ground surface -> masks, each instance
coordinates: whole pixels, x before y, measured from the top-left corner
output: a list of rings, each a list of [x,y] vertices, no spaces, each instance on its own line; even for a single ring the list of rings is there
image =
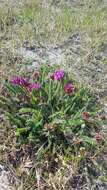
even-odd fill
[[[34,69],[37,64],[42,64],[47,61],[50,64],[59,64],[61,65],[82,84],[90,86],[92,90],[98,99],[101,105],[105,115],[107,114],[107,0],[96,0],[84,1],[80,0],[58,1],[51,1],[47,0],[41,1],[20,1],[11,0],[7,1],[0,1],[0,47],[0,82],[2,87],[6,78],[9,78],[17,73],[21,73],[25,70],[29,71]],[[5,174],[0,173],[0,190],[9,190],[9,182],[8,179],[6,183],[3,188],[3,183],[2,179]],[[1,150],[3,148],[1,143]],[[1,141],[2,144],[2,138]]]

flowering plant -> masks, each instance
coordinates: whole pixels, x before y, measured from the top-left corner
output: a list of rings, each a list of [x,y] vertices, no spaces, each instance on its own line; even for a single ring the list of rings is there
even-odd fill
[[[60,146],[64,148],[64,146],[69,147],[69,143],[73,150],[74,149],[74,145],[78,144],[78,153],[81,147],[85,147],[96,146],[97,141],[96,140],[97,124],[90,122],[91,114],[89,104],[90,106],[90,95],[89,91],[84,88],[79,86],[75,81],[70,78],[64,70],[54,67],[44,65],[39,68],[39,71],[35,71],[32,76],[24,77],[17,76],[12,78],[6,85],[6,90],[9,95],[6,100],[10,97],[10,104],[7,103],[7,108],[8,108],[6,113],[11,123],[16,126],[16,133],[18,141],[22,143],[22,142],[27,143],[28,141],[32,141],[41,144],[46,143],[47,146],[51,146],[51,150],[56,146]]]

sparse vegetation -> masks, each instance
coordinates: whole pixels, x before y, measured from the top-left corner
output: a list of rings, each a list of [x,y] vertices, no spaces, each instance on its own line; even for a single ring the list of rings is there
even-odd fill
[[[87,40],[89,39],[88,43],[93,46],[100,45],[106,37],[106,32],[107,28],[106,17],[107,7],[102,4],[96,0],[97,1],[85,1],[81,3],[83,3],[82,8],[80,7],[69,7],[67,4],[59,3],[59,8],[57,8],[51,7],[51,0],[46,7],[42,1],[37,1],[30,0],[32,1],[26,2],[26,1],[21,4],[23,5],[21,5],[17,3],[13,8],[9,7],[10,3],[7,8],[5,4],[1,9],[0,14],[1,14],[0,19],[1,27],[2,31],[7,32],[8,34],[12,32],[13,30],[13,33],[12,37],[14,40],[19,39],[22,45],[25,40],[29,40],[32,44],[36,40],[37,40],[42,43],[45,41],[57,43],[64,40],[65,39],[70,35],[76,31],[79,31],[87,33]]]
[[[94,189],[106,188],[107,178],[106,166],[107,160],[105,159],[106,151],[106,131],[105,127],[107,123],[106,119],[106,115],[101,115],[101,104],[106,104],[106,65],[107,61],[106,52],[107,24],[107,7],[102,0],[82,0],[70,2],[66,1],[55,2],[51,0],[45,1],[38,0],[20,1],[9,0],[11,1],[0,2],[0,56],[1,60],[0,67],[0,115],[0,130],[1,136],[0,145],[0,160],[11,166],[17,176],[21,178],[21,184],[20,189],[25,190],[43,189],[56,190],[68,190],[73,189],[77,190]],[[40,48],[39,57],[47,46],[51,45],[55,47],[55,51],[59,48],[64,47],[62,51],[68,50],[64,55],[66,62],[61,61],[60,65],[51,65],[47,59],[47,53],[43,58],[45,63],[40,62],[40,60],[25,61],[21,55],[15,52],[18,48],[23,47],[27,50],[37,54],[36,47]],[[76,68],[78,79],[84,71],[84,66],[87,69],[84,75],[84,85],[74,79],[74,68]],[[38,68],[32,66],[32,62],[39,62]],[[92,67],[88,73],[88,65],[94,65],[95,75]],[[88,83],[86,80],[87,73],[93,76],[88,78]],[[101,74],[105,82],[98,78]],[[78,70],[80,65],[82,71]],[[29,69],[29,64],[33,69]],[[101,68],[97,70],[99,64]],[[100,91],[104,94],[100,96]],[[72,53],[76,54],[73,58]],[[89,85],[92,87],[90,90]],[[96,80],[98,87],[96,86]]]

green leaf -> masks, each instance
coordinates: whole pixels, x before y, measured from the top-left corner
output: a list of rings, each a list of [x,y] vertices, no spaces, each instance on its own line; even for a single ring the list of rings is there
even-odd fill
[[[22,134],[26,133],[29,129],[27,128],[17,128],[16,131],[16,135],[19,136]]]
[[[59,116],[61,113],[61,111],[57,112],[56,112],[48,117],[51,118],[49,119]]]
[[[85,123],[84,122],[82,119],[69,119],[68,122],[69,125],[72,126],[76,126],[80,125],[80,126]]]
[[[5,84],[5,85],[9,91],[10,92],[16,95],[16,94],[21,93],[25,93],[25,90],[20,86],[14,86],[8,83]]]
[[[10,122],[11,122],[15,125],[18,126],[22,126],[22,124],[21,120],[12,115],[11,113],[7,112],[5,113],[8,118],[9,118]]]
[[[90,145],[94,145],[95,143],[95,139],[91,137],[86,136],[82,136],[83,142],[84,142]]]
[[[38,111],[32,108],[21,108],[19,111],[19,113],[23,114],[28,113],[36,113]]]

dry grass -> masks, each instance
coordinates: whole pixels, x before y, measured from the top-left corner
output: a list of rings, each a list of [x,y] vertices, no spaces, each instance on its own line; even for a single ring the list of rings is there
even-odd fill
[[[31,44],[35,42],[33,41],[38,41],[38,42],[43,44],[45,42],[53,43],[57,43],[62,41],[68,38],[71,34],[76,32],[79,31],[87,34],[87,38],[89,39],[90,43],[91,46],[95,46],[97,43],[97,47],[98,46],[105,40],[107,36],[106,32],[107,28],[107,21],[106,23],[107,16],[106,14],[107,10],[107,6],[105,6],[99,2],[97,1],[99,0],[93,1],[94,0],[81,2],[84,6],[71,7],[65,4],[61,3],[60,4],[60,5],[55,7],[50,5],[51,3],[48,2],[48,6],[45,6],[44,1],[37,1],[31,0],[29,1],[23,1],[21,5],[17,3],[16,6],[7,5],[3,4],[0,11],[0,20],[3,38],[8,37],[10,41],[11,40],[13,44],[16,44],[16,42],[20,42],[22,45],[27,39]],[[2,40],[1,42],[1,47],[2,45]]]

